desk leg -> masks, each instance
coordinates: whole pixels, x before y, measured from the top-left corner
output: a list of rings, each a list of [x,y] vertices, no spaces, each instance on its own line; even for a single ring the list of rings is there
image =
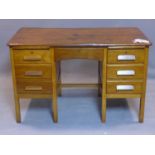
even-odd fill
[[[20,108],[20,104],[19,97],[15,97],[15,105],[16,117],[16,121],[17,123],[21,123],[21,119]]]
[[[147,75],[148,61],[148,55],[149,49],[147,46],[145,49],[145,54],[144,69],[144,77],[143,90],[140,100],[139,116],[139,121],[141,124],[144,120],[144,116],[145,106],[145,101],[146,87]]]
[[[98,96],[101,97],[102,88],[101,90],[102,87],[101,84],[101,63],[102,62],[98,61]]]
[[[17,93],[16,86],[15,70],[14,60],[13,55],[13,50],[14,49],[10,48],[10,57],[11,61],[12,73],[12,79],[13,83],[14,93],[15,106],[16,120],[17,123],[20,123],[21,121],[20,106],[20,101]]]
[[[107,59],[107,49],[105,49],[104,52],[104,61],[102,61],[102,106],[101,110],[103,111],[101,111],[102,117],[102,122],[104,123],[106,120],[106,103],[107,105],[106,100],[106,86],[107,78],[105,77],[107,77],[106,73],[107,75],[106,67],[107,69],[106,65],[107,61],[106,63]]]
[[[54,58],[54,49],[51,49],[52,55],[52,107],[53,121],[56,123],[58,120],[57,103],[57,83],[56,68],[56,62]]]
[[[142,96],[140,99],[140,103],[139,116],[139,121],[141,124],[144,120],[144,116],[145,102],[145,96]]]
[[[106,74],[104,69],[105,67],[104,68],[104,63],[101,64],[103,64],[102,67],[103,67],[102,72],[102,109],[101,107],[102,113],[101,111],[102,117],[102,122],[104,123],[106,120],[106,93],[105,95],[106,91],[106,82],[105,84],[106,79],[104,78],[106,78]]]
[[[61,83],[62,85],[61,74],[61,61],[58,61],[57,66],[58,64],[58,75],[57,73],[58,77],[58,85],[59,83],[58,91],[58,95],[61,96],[62,96],[62,87]]]

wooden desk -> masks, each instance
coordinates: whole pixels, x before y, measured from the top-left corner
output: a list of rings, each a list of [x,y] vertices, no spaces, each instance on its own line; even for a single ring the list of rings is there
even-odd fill
[[[61,79],[57,79],[57,77],[60,72],[60,61],[66,59],[94,59],[99,61],[99,66],[101,66],[101,83],[96,84],[102,87],[102,109],[101,107],[102,115],[102,121],[105,122],[106,118],[106,98],[140,98],[139,122],[143,122],[144,118],[144,112],[145,98],[147,74],[148,55],[149,47],[152,43],[147,44],[141,43],[133,43],[134,38],[139,38],[148,40],[140,30],[136,28],[81,28],[77,29],[65,28],[21,28],[8,43],[10,50],[12,66],[12,73],[14,88],[16,115],[17,122],[21,122],[20,109],[20,104],[19,102],[20,98],[52,98],[52,109],[54,122],[58,122],[57,95],[57,87],[60,93],[61,91]],[[57,71],[57,63],[59,67]]]

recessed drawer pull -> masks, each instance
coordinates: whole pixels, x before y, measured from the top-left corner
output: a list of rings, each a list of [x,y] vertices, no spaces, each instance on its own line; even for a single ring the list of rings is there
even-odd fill
[[[36,55],[34,56],[24,56],[23,60],[26,61],[40,61],[41,60],[41,56],[37,55],[39,56]]]
[[[26,86],[25,89],[27,91],[41,91],[42,89],[42,87],[40,86]]]
[[[118,55],[118,58],[116,58],[120,61],[132,61],[136,60],[136,59],[135,55]]]
[[[25,76],[42,76],[43,74],[43,72],[41,71],[26,71],[25,74]]]
[[[129,91],[134,90],[134,86],[132,85],[117,85],[116,88],[118,91]]]
[[[118,70],[117,73],[117,75],[122,76],[126,76],[135,75],[135,70]]]

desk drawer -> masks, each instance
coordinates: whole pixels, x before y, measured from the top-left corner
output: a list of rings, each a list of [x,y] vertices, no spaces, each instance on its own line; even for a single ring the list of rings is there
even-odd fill
[[[29,50],[14,50],[13,53],[14,60],[15,64],[27,64],[34,63],[32,64],[36,63],[34,64],[43,63],[51,63],[51,54],[49,50],[33,50],[27,49]]]
[[[107,82],[107,93],[110,94],[140,94],[142,91],[142,82],[133,82],[125,81],[121,82],[123,81],[120,82],[116,81],[118,82],[114,81],[109,81],[111,82]]]
[[[144,66],[142,65],[108,65],[107,68],[107,78],[110,79],[143,79],[144,77]]]
[[[19,64],[21,65],[15,65],[15,72],[16,78],[50,78],[52,77],[51,73],[53,72],[51,71],[52,69],[51,65],[46,64],[42,65],[23,65]]]
[[[55,48],[55,58],[56,60],[71,59],[92,59],[99,60],[103,61],[104,57],[104,48],[88,48],[84,47],[82,48]]]
[[[145,50],[143,49],[109,49],[108,52],[108,63],[111,64],[121,64],[126,63],[124,64],[135,63],[144,63],[145,55]]]
[[[48,94],[52,93],[52,84],[51,82],[46,80],[47,81],[39,80],[17,80],[17,92],[20,94]]]

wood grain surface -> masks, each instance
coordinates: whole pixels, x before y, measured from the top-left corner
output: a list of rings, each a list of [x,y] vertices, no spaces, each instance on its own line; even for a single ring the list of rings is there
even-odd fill
[[[133,40],[137,38],[145,39],[149,40],[148,39],[138,28],[125,28],[121,27],[119,28],[21,28],[12,38],[8,43],[9,46],[42,46],[63,47],[69,47],[82,46],[87,47],[85,46],[100,47],[110,46],[133,45],[131,46],[138,45],[151,45],[151,41],[150,44],[138,43],[133,43]]]

